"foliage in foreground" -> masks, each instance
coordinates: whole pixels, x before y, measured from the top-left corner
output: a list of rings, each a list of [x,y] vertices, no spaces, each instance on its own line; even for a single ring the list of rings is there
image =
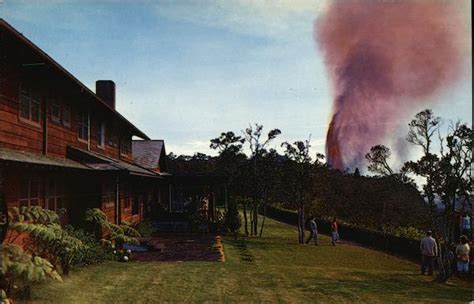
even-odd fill
[[[108,260],[114,260],[115,258],[112,248],[109,246],[105,246],[99,242],[94,234],[86,231],[82,229],[76,229],[72,226],[69,225],[64,228],[70,235],[82,241],[85,246],[73,257],[72,261],[72,265],[77,266],[82,266],[99,263]]]
[[[114,245],[118,247],[116,248],[121,248],[124,243],[128,244],[139,245],[139,241],[135,238],[140,236],[139,232],[135,229],[128,223],[124,222],[119,225],[114,224],[109,222],[104,212],[97,208],[93,208],[87,210],[85,214],[85,220],[92,223],[97,225],[102,231],[103,237],[100,241],[105,245]]]
[[[84,247],[81,241],[71,236],[60,227],[58,216],[55,212],[43,209],[37,205],[30,207],[12,208],[9,213],[9,234],[1,248],[1,256],[2,264],[0,284],[2,291],[2,297],[21,295],[28,297],[32,285],[50,278],[60,280],[59,270],[67,273],[74,255]],[[23,242],[23,248],[15,243],[17,240]]]

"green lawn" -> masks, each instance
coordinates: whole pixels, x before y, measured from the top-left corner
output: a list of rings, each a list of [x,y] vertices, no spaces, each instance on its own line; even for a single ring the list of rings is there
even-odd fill
[[[321,246],[308,245],[304,246],[296,244],[296,230],[291,227],[268,219],[264,238],[235,241],[230,238],[224,240],[226,262],[136,262],[124,263],[112,262],[76,269],[62,282],[53,282],[37,286],[33,291],[32,299],[33,303],[119,303],[198,302],[328,302],[334,303],[355,302],[387,303],[426,302],[469,302],[472,298],[472,286],[454,279],[447,284],[430,283],[431,278],[419,276],[419,265],[375,251],[355,246],[342,244],[336,247],[330,246],[328,237],[323,237]]]

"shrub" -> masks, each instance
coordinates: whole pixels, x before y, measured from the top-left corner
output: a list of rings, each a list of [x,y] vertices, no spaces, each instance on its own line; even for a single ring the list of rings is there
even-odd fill
[[[64,228],[72,236],[82,241],[86,248],[80,250],[76,256],[73,259],[71,263],[74,266],[81,266],[99,263],[108,260],[115,260],[115,256],[113,253],[113,248],[109,245],[105,244],[101,244],[94,234],[86,232],[82,229],[76,229],[69,225]]]
[[[98,225],[101,229],[104,236],[100,241],[105,245],[114,245],[121,250],[122,245],[126,243],[129,244],[139,245],[139,241],[135,238],[140,236],[139,232],[132,227],[128,222],[124,222],[119,225],[114,224],[109,222],[108,221],[104,212],[97,208],[95,208],[86,210],[85,220],[94,224]]]
[[[223,213],[217,210],[215,216],[214,221],[210,223],[209,224],[209,228],[210,232],[219,233],[225,232],[224,224],[225,220],[224,215]]]
[[[134,227],[138,232],[141,236],[146,237],[151,237],[156,231],[156,230],[153,224],[153,221],[149,219],[145,219],[139,223]]]
[[[231,202],[228,206],[228,209],[225,214],[224,221],[224,228],[226,232],[229,232],[233,234],[235,238],[236,238],[241,226],[241,219],[237,205],[235,202]]]
[[[60,276],[54,269],[52,264],[47,260],[38,256],[33,256],[26,252],[19,246],[15,244],[0,244],[1,259],[0,280],[0,287],[2,298],[14,297],[16,293],[29,298],[32,285],[43,281],[49,278],[61,281],[62,280]]]
[[[43,209],[38,206],[13,208],[9,214],[10,218],[9,228],[19,234],[28,233],[28,238],[24,247],[35,256],[39,256],[47,259],[56,267],[60,266],[63,273],[68,275],[72,260],[82,250],[86,250],[86,246],[78,239],[72,236],[60,226],[58,215],[52,211]]]
[[[400,227],[386,226],[383,228],[383,232],[387,234],[399,237],[418,240],[424,237],[425,233],[421,230],[414,227]]]

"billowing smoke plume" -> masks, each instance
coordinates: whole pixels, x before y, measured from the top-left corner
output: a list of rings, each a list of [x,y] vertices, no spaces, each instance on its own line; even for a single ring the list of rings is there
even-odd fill
[[[365,155],[373,145],[384,144],[384,140],[391,134],[407,109],[414,108],[422,110],[427,98],[432,96],[456,80],[461,66],[461,39],[463,33],[459,8],[446,1],[410,0],[388,1],[339,1],[335,0],[315,24],[315,38],[325,55],[325,61],[332,79],[335,96],[332,120],[327,134],[326,153],[329,164],[333,167],[341,169],[363,167]]]

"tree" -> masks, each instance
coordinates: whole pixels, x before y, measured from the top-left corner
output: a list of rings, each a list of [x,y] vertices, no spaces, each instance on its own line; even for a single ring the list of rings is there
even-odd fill
[[[437,155],[431,153],[431,144],[436,131],[438,130],[442,122],[441,118],[434,115],[430,109],[426,109],[426,110],[419,112],[409,124],[409,133],[408,131],[407,141],[422,148],[423,156],[418,161],[414,162],[410,161],[404,164],[402,171],[406,172],[410,172],[425,178],[427,183],[423,187],[423,193],[428,204],[428,215],[432,223],[432,226],[435,226],[435,218],[437,209],[435,199],[435,191],[433,185],[433,179],[435,178],[436,172],[435,168],[439,160]]]
[[[264,191],[263,182],[266,176],[262,176],[261,165],[261,160],[265,153],[267,152],[266,149],[270,142],[282,133],[279,129],[273,129],[269,131],[265,140],[263,140],[263,126],[255,122],[254,126],[251,125],[242,132],[251,153],[250,158],[250,164],[252,179],[251,177],[252,185],[252,204],[251,227],[251,235],[257,235],[258,231],[258,210],[260,205],[264,205],[266,203],[264,199]]]
[[[285,186],[288,190],[290,206],[296,208],[298,217],[298,240],[301,245],[305,242],[305,232],[306,216],[305,211],[313,201],[314,191],[315,188],[313,183],[314,179],[314,174],[312,160],[309,154],[310,147],[310,139],[303,141],[297,141],[292,144],[285,142],[281,144],[285,149],[285,155],[288,159],[288,169],[286,173],[290,178]]]
[[[439,239],[439,254],[438,259],[439,271],[438,280],[444,282],[451,276],[451,263],[449,245],[454,241],[455,219],[455,210],[457,201],[465,202],[469,200],[470,193],[472,189],[471,169],[472,157],[472,140],[473,136],[472,129],[465,125],[458,123],[452,127],[445,139],[438,132],[441,144],[440,155],[432,153],[430,147],[433,137],[441,122],[441,118],[434,116],[430,109],[417,114],[415,118],[410,124],[410,131],[407,140],[412,143],[421,147],[424,154],[417,162],[407,162],[404,166],[407,171],[425,178],[427,182],[423,185],[424,195],[429,207],[428,211],[432,227]],[[439,209],[435,200],[439,200],[443,207]]]
[[[225,214],[224,221],[224,226],[226,230],[227,231],[232,233],[235,239],[237,239],[237,235],[239,230],[240,230],[241,224],[241,220],[239,212],[237,203],[235,201],[231,201]]]
[[[368,162],[368,170],[373,173],[379,174],[383,176],[388,176],[393,175],[393,171],[389,165],[388,161],[391,155],[390,149],[383,145],[376,145],[371,148],[369,153],[367,153],[365,157]]]
[[[219,155],[216,161],[216,173],[227,177],[226,188],[227,194],[231,202],[240,202],[243,208],[244,220],[245,234],[249,235],[248,225],[247,208],[248,200],[246,200],[248,184],[247,156],[242,151],[242,144],[246,141],[240,136],[236,136],[234,132],[228,131],[229,132],[224,132],[218,137],[210,140],[210,149],[219,150]]]

